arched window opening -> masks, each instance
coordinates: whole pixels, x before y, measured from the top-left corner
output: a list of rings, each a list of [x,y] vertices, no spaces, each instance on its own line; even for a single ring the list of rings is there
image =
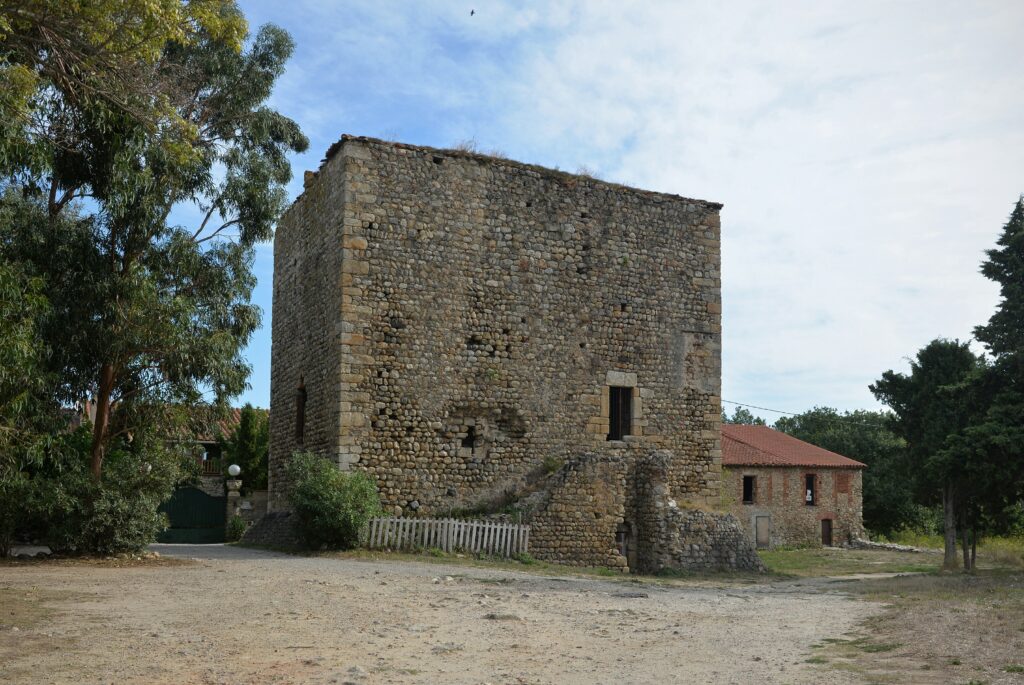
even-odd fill
[[[301,445],[304,443],[304,430],[307,393],[304,384],[304,379],[300,379],[300,383],[296,395],[296,409],[295,438],[296,442]]]

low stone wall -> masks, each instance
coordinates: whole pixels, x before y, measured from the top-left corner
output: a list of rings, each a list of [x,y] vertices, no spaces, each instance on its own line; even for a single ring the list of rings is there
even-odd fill
[[[238,510],[239,515],[246,521],[247,525],[251,526],[260,520],[267,513],[268,505],[268,491],[264,490],[257,490],[241,497]]]
[[[741,525],[733,515],[700,510],[683,509],[670,505],[666,511],[660,542],[654,556],[655,572],[671,569],[699,572],[712,571],[731,571],[766,572],[766,568],[752,545],[747,539]]]
[[[569,460],[549,485],[547,497],[529,520],[531,527],[530,554],[540,559],[570,565],[616,568],[626,571],[627,561],[616,548],[616,531],[625,514],[628,463],[626,458],[617,454],[608,455],[582,454]]]
[[[855,549],[865,549],[914,553],[921,553],[924,551],[916,547],[903,545],[892,543],[882,543],[868,540],[861,538],[855,538],[845,546]]]
[[[285,549],[295,548],[300,538],[296,526],[297,521],[293,513],[289,511],[274,511],[266,514],[247,529],[241,540],[243,544]]]

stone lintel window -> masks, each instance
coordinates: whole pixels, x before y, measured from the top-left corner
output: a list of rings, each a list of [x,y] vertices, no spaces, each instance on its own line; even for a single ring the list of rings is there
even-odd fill
[[[611,386],[609,390],[609,430],[607,440],[622,440],[625,436],[633,435],[632,424],[632,407],[633,387]]]
[[[817,495],[816,484],[817,478],[815,474],[805,474],[805,488],[804,501],[807,506],[815,506],[816,504]]]
[[[638,380],[636,372],[608,371],[603,385],[596,387],[593,394],[585,396],[587,402],[599,409],[599,413],[587,420],[586,432],[594,442],[626,442],[638,443],[647,430],[643,412],[643,404],[650,396],[650,392],[638,386]]]
[[[756,476],[752,475],[744,475],[742,481],[742,504],[754,504],[756,500]]]

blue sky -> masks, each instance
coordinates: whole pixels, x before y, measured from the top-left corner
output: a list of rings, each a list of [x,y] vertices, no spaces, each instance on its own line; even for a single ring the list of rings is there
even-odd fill
[[[466,139],[519,160],[574,171],[584,166],[606,180],[723,202],[723,399],[798,412],[818,404],[848,409],[877,407],[866,386],[888,368],[906,369],[906,358],[936,336],[967,338],[994,310],[998,289],[977,272],[984,250],[991,247],[1024,185],[1023,3],[1012,2],[596,2],[345,2],[243,2],[251,27],[272,21],[292,33],[297,49],[273,96],[272,105],[298,122],[312,141],[309,152],[294,159],[293,197],[306,169],[315,169],[328,146],[346,132],[445,148]],[[238,400],[269,406],[272,246],[259,248],[255,300],[264,310],[264,326],[247,350],[253,388]]]

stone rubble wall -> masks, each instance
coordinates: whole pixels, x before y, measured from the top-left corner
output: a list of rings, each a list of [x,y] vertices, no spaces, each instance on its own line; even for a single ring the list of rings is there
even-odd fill
[[[250,526],[259,520],[267,513],[268,498],[268,491],[259,489],[241,497],[239,503],[238,513],[246,522]]]
[[[671,466],[671,454],[663,450],[645,454],[636,464],[634,481],[636,485],[632,507],[638,527],[638,556],[636,566],[638,571],[654,574],[669,570],[692,572],[729,571],[748,572],[766,572],[763,563],[738,522],[732,515],[693,507],[680,508],[672,497],[668,486]]]
[[[667,510],[663,528],[661,543],[654,555],[654,573],[669,569],[697,572],[719,571],[766,572],[766,568],[735,517],[729,514],[670,506]]]
[[[735,517],[729,514],[697,509],[680,509],[671,498],[668,483],[674,456],[664,449],[645,453],[585,454],[568,462],[549,485],[549,497],[531,518],[531,553],[538,558],[571,565],[596,566],[654,574],[668,570],[691,572],[737,571],[742,572],[765,572],[765,567]],[[624,557],[614,542],[621,524],[628,528],[631,537]]]
[[[242,545],[248,545],[281,549],[292,549],[296,547],[299,536],[296,526],[296,516],[290,511],[274,511],[263,516],[247,529],[241,540]]]
[[[626,495],[628,488],[627,478],[629,467],[628,459],[622,454],[586,454],[574,458],[567,462],[549,485],[546,499],[528,521],[531,527],[530,554],[540,559],[570,565],[627,569],[627,559],[621,555],[615,545],[616,530],[625,517]]]

